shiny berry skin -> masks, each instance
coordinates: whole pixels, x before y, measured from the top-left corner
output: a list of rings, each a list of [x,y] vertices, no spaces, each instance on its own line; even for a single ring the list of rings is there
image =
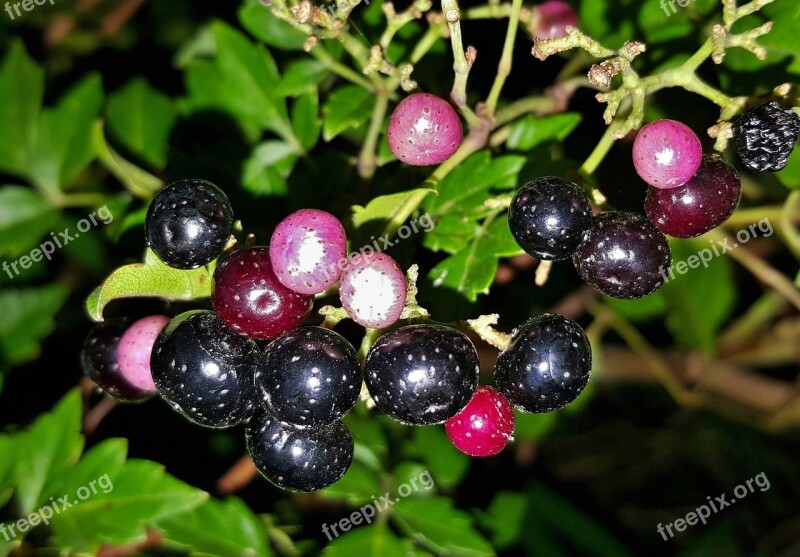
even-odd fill
[[[154,394],[157,390],[151,376],[150,362],[153,346],[158,335],[170,320],[167,316],[153,315],[139,320],[132,324],[120,339],[117,355],[117,359],[121,372],[140,388]]]
[[[645,202],[645,211],[650,221],[662,232],[673,237],[688,238],[703,234],[715,228],[727,220],[737,208],[741,195],[741,187],[739,177],[734,167],[719,157],[705,156],[697,172],[687,184],[676,188],[664,189],[649,188]]]
[[[515,426],[515,418],[512,406],[506,398],[492,387],[480,386],[473,397],[457,415],[447,420],[445,426],[448,436],[456,448],[466,454],[476,457],[488,457],[499,453],[512,438],[512,434]]]
[[[233,219],[233,212],[230,202],[223,191],[208,181],[196,179],[187,179],[174,182],[163,189],[155,196],[148,210],[145,223],[147,243],[159,258],[169,266],[180,269],[194,269],[209,263],[221,255],[231,234]]]
[[[175,410],[191,421],[199,425],[212,428],[223,428],[236,425],[247,418],[255,395],[254,379],[259,353],[259,349],[255,342],[228,329],[212,311],[191,311],[183,314],[173,319],[160,334],[155,343],[151,360],[153,378],[161,397]]]
[[[523,411],[536,413],[549,412],[560,409],[576,399],[588,383],[592,366],[591,346],[585,333],[579,325],[570,319],[558,314],[543,314],[530,319],[515,331],[508,347],[499,354],[495,368],[495,381],[498,389],[514,406]]]
[[[345,232],[339,220],[328,212],[312,209],[302,209],[286,217],[276,228],[271,238],[269,252],[273,270],[280,283],[295,292],[302,294],[316,294],[324,291],[336,283],[341,273],[340,262],[345,261],[347,242]]]
[[[641,178],[651,186],[659,188],[671,188],[680,186],[688,182],[698,169],[702,158],[702,146],[696,134],[687,126],[677,121],[664,119],[648,123],[638,132],[633,145],[633,160],[635,169]]]
[[[299,327],[311,311],[313,304],[313,297],[292,291],[279,282],[273,271],[269,254],[269,248],[261,246],[239,250],[224,258],[217,267],[214,274],[214,288],[212,296],[212,305],[222,321],[232,330],[256,339],[273,339],[288,331]]]
[[[552,176],[538,178],[527,183],[519,189],[509,208],[509,227],[518,244],[530,255],[544,260],[559,260],[569,258],[579,244],[583,234],[592,223],[592,213],[590,201],[584,191],[572,182]]]
[[[391,115],[387,132],[388,143],[391,151],[401,161],[412,166],[426,166],[439,164],[449,159],[458,150],[463,138],[463,130],[461,122],[456,112],[448,102],[434,95],[423,93],[414,93],[401,101]]]
[[[582,242],[573,255],[573,262],[577,271],[583,280],[600,292],[609,296],[626,299],[640,298],[652,293],[664,283],[671,263],[670,248],[665,236],[644,217],[635,213],[621,212],[606,212],[594,217],[592,226],[586,233]]]
[[[356,254],[349,262],[342,273],[339,290],[340,299],[349,316],[359,325],[369,328],[384,328],[393,324],[400,318],[406,301],[407,289],[406,276],[393,258],[383,253]]]
[[[118,400],[128,402],[136,402],[145,400],[152,397],[156,392],[154,386],[149,385],[139,377],[126,375],[121,369],[118,363],[118,349],[121,338],[130,324],[129,320],[125,318],[112,318],[94,326],[85,339],[80,355],[80,360],[83,371],[96,385],[106,393]]]
[[[732,127],[734,145],[743,164],[753,172],[776,172],[782,170],[786,165],[796,142],[800,136],[800,116],[790,109],[784,109],[774,100],[750,108],[737,118]]]
[[[402,327],[379,338],[369,352],[365,363],[364,378],[370,394],[379,409],[400,422],[412,425],[428,425],[444,422],[458,413],[473,396],[478,386],[479,364],[477,353],[471,341],[458,330],[439,325],[420,324]]]
[[[550,39],[565,36],[567,27],[578,27],[578,23],[577,16],[573,8],[567,3],[561,0],[549,0],[532,7],[533,15],[529,28],[531,35],[536,39]]]
[[[331,423],[340,419],[353,408],[359,396],[362,382],[360,361],[357,353],[350,343],[337,333],[320,327],[303,327],[286,333],[271,343],[261,359],[255,381],[264,408],[273,416],[282,421],[293,424],[314,426]]]
[[[247,450],[260,473],[273,484],[283,489],[298,492],[312,492],[325,488],[339,480],[349,468],[352,462],[354,451],[354,441],[349,429],[341,421],[326,425],[314,427],[301,426],[284,423],[266,414],[261,414],[250,421],[245,430],[245,435]]]

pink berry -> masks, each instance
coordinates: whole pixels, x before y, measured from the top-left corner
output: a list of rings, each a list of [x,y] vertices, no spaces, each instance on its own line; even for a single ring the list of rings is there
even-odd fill
[[[314,209],[302,209],[286,217],[276,228],[271,238],[269,251],[273,270],[277,278],[285,287],[302,294],[316,294],[324,291],[335,284],[341,273],[340,262],[345,260],[347,242],[345,232],[339,220],[328,212]]]
[[[642,127],[635,138],[633,146],[633,160],[636,171],[645,182],[657,188],[671,188],[680,186],[689,181],[699,168],[702,158],[702,147],[696,134],[687,126],[677,121],[665,119],[649,123]]]
[[[500,452],[512,438],[512,434],[515,426],[515,418],[512,406],[506,398],[492,387],[480,386],[472,398],[458,414],[448,420],[445,425],[447,434],[457,449],[471,456],[480,457],[492,456]]]
[[[144,391],[155,393],[157,388],[153,382],[150,365],[151,353],[157,337],[162,330],[171,319],[161,315],[154,315],[138,320],[129,327],[120,340],[117,352],[117,360],[122,376],[126,378],[130,384]]]
[[[349,316],[357,323],[365,327],[374,328],[382,328],[390,326],[399,319],[405,305],[407,285],[405,275],[394,259],[383,253],[368,253],[355,255],[342,272],[340,287],[340,299]]]
[[[578,27],[578,23],[577,16],[573,8],[567,3],[561,0],[550,0],[533,7],[533,17],[529,29],[532,36],[536,39],[550,39],[565,36],[567,27]]]
[[[449,103],[439,97],[425,93],[415,93],[402,100],[395,109],[390,118],[387,134],[389,147],[394,155],[404,163],[415,166],[426,166],[439,164],[450,158],[460,146],[463,136],[463,129],[457,113]]]
[[[212,300],[213,309],[228,328],[255,339],[273,339],[288,331],[299,327],[310,312],[314,302],[311,296],[297,293],[287,288],[280,283],[273,271],[269,254],[269,248],[261,246],[236,251],[224,259],[215,270]]]

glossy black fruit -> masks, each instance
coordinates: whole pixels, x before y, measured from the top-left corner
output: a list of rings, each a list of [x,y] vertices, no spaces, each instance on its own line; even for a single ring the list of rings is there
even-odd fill
[[[499,355],[495,369],[496,388],[518,409],[529,412],[548,412],[560,409],[574,400],[584,389],[589,379],[592,365],[591,346],[582,328],[572,320],[557,314],[543,314],[529,320],[514,332],[510,345]]]
[[[478,387],[479,365],[477,353],[471,341],[460,331],[444,326],[423,324],[403,327],[381,337],[373,346],[366,359],[364,376],[369,393],[379,409],[401,422],[413,425],[422,425],[442,423],[456,414],[468,403]]]
[[[591,225],[592,213],[590,201],[584,191],[575,184],[564,179],[548,175],[529,182],[520,188],[509,207],[509,224],[511,232],[519,245],[530,255],[544,260],[561,260],[569,257],[580,243],[582,235]]]
[[[354,448],[353,438],[348,428],[341,422],[315,427],[299,426],[285,423],[266,414],[262,414],[253,418],[246,427],[245,436],[247,449],[254,463],[263,476],[273,484],[284,489],[301,492],[310,492],[322,489],[334,483],[344,475],[352,463]]]
[[[670,248],[665,236],[643,216],[634,213],[620,212],[604,212],[594,218],[592,226],[585,234],[582,242],[573,255],[573,262],[577,271],[585,281],[603,294],[624,299],[640,298],[652,293],[664,283],[671,263]]]
[[[170,266],[181,269],[194,269],[209,263],[221,255],[231,234],[233,219],[232,207],[225,193],[212,183],[197,179],[188,179],[175,182],[162,189],[155,197],[149,207],[145,223],[147,243],[159,258]]]
[[[796,142],[800,136],[800,116],[790,109],[784,109],[775,100],[749,108],[733,123],[733,139],[736,150],[745,166],[754,172],[776,172],[782,170],[786,165]]]
[[[349,342],[337,333],[320,327],[303,327],[283,334],[273,342],[262,357],[256,375],[256,386],[260,393],[264,408],[273,416],[288,423],[311,426],[331,423],[340,419],[355,405],[359,395],[362,381],[358,354]]]
[[[194,423],[211,428],[222,428],[236,425],[249,417],[255,395],[254,376],[258,362],[259,350],[255,342],[228,329],[212,311],[195,311],[185,313],[172,320],[159,335],[153,348],[151,367],[153,378],[159,393],[173,408]]]

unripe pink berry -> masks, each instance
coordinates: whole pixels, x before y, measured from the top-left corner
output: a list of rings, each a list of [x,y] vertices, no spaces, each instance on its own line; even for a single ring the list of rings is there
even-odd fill
[[[447,433],[456,448],[471,456],[483,457],[492,456],[500,452],[507,444],[511,438],[515,425],[515,418],[512,406],[508,400],[494,388],[486,386],[480,386],[472,398],[458,414],[448,420],[445,425]]]
[[[673,120],[664,119],[645,124],[638,133],[633,143],[633,160],[636,171],[644,181],[656,188],[672,188],[684,185],[692,178],[700,166],[702,158],[702,146],[697,136],[688,126]]]
[[[567,27],[578,27],[578,21],[577,16],[573,8],[567,3],[562,0],[549,0],[533,7],[533,15],[529,29],[532,36],[536,39],[550,39],[565,36]]]
[[[383,253],[356,254],[345,268],[341,276],[340,297],[343,306],[353,320],[364,327],[375,328],[382,328],[390,326],[400,318],[406,301],[407,283],[403,272],[393,258]]]
[[[460,146],[463,138],[463,129],[457,113],[449,103],[439,97],[425,93],[415,93],[402,100],[395,109],[390,118],[387,134],[389,147],[394,155],[404,163],[415,166],[426,166],[439,164],[450,158]]]
[[[152,378],[150,365],[151,353],[157,337],[170,320],[166,317],[161,315],[154,315],[138,320],[130,326],[120,339],[117,355],[117,360],[121,375],[126,378],[129,383],[143,391],[155,393],[156,388]]]

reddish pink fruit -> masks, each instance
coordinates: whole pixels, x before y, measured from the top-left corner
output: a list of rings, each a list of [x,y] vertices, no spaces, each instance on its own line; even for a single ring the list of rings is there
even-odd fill
[[[271,238],[269,251],[273,270],[281,284],[294,291],[303,294],[316,294],[324,291],[335,284],[341,273],[340,262],[345,261],[347,240],[344,229],[338,219],[329,213],[314,209],[302,209],[286,217],[276,228]]]
[[[463,138],[463,129],[457,113],[449,103],[439,97],[425,93],[415,93],[402,100],[395,109],[390,118],[387,134],[389,147],[394,155],[404,163],[415,166],[426,166],[439,164],[450,158],[460,146]]]
[[[117,362],[119,366],[121,375],[133,386],[146,392],[155,393],[157,388],[153,382],[150,365],[151,353],[157,337],[162,330],[171,319],[161,315],[153,315],[139,320],[129,327],[120,339],[117,351]]]
[[[456,448],[470,456],[481,457],[493,456],[501,451],[512,438],[512,434],[515,426],[515,418],[512,406],[506,398],[492,387],[480,386],[472,398],[458,414],[448,420],[445,425],[447,433]]]
[[[394,259],[383,253],[369,253],[355,255],[342,272],[340,287],[340,299],[349,316],[357,323],[365,327],[374,328],[383,328],[394,324],[400,317],[406,301],[407,284],[404,273]]]
[[[702,147],[696,134],[687,126],[677,121],[665,119],[649,123],[642,127],[635,138],[633,146],[633,160],[636,171],[644,181],[656,188],[670,188],[682,186],[689,181],[699,168],[702,158]]]
[[[567,3],[561,0],[550,0],[533,7],[533,17],[529,29],[532,36],[536,39],[550,39],[565,36],[567,27],[578,27],[578,23],[577,16],[573,8]]]

